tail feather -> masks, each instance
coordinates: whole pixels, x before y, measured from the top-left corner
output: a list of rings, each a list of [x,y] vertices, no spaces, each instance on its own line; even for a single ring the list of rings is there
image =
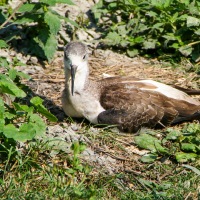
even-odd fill
[[[173,125],[176,124],[183,122],[195,120],[199,120],[200,122],[200,111],[198,111],[192,115],[186,116],[178,116],[174,119],[172,123]]]
[[[173,87],[186,93],[189,95],[200,95],[200,90],[193,89],[189,89],[185,88],[175,85],[173,85]]]

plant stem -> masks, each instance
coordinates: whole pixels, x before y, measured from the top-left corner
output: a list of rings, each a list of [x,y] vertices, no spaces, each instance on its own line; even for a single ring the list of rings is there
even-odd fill
[[[13,10],[13,13],[8,17],[10,18],[6,18],[8,19],[0,26],[0,29],[4,27],[14,16],[17,11],[27,0],[22,0],[18,6]]]

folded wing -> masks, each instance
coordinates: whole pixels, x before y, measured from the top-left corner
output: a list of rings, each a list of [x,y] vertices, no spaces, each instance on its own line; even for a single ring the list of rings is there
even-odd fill
[[[180,94],[175,95],[175,98],[168,97],[159,90],[157,85],[152,83],[144,82],[138,79],[128,78],[127,79],[121,78],[109,78],[106,85],[102,89],[100,100],[102,106],[106,111],[99,114],[98,118],[98,122],[104,124],[114,124],[118,126],[121,130],[128,132],[134,132],[138,131],[142,127],[155,127],[156,125],[165,126],[175,123],[177,123],[188,120],[196,119],[200,119],[200,112],[199,114],[200,107],[197,101],[190,97],[186,94],[181,91],[180,90]],[[179,93],[179,90],[174,89],[173,93]],[[163,85],[169,87],[171,86]],[[179,98],[177,97],[182,96]],[[105,84],[105,78],[104,81]]]

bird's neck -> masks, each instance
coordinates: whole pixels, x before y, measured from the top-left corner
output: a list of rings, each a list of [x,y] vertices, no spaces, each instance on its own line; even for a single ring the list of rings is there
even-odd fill
[[[75,75],[74,86],[74,93],[81,93],[82,89],[83,91],[88,84],[89,82],[88,76],[89,78],[89,70],[88,68],[84,68],[84,70],[78,70]],[[71,75],[68,73],[66,73],[66,87],[69,91],[71,95]]]

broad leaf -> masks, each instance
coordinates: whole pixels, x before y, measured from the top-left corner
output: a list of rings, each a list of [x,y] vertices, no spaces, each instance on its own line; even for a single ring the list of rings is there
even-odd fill
[[[68,0],[55,0],[57,4],[58,3],[64,3],[70,5],[76,5],[72,2],[74,1]]]
[[[33,113],[33,107],[25,105],[22,105],[18,103],[14,102],[13,103],[13,104],[16,110],[19,111],[24,111],[30,114]]]
[[[196,35],[200,35],[200,28],[196,30],[195,33]]]
[[[110,32],[110,34],[109,32],[106,38],[105,37],[106,41],[106,44],[111,45],[116,45],[120,44],[121,38],[121,37],[118,33],[114,32]]]
[[[153,152],[164,153],[168,153],[166,148],[165,150],[165,148],[161,146],[161,141],[154,137],[150,135],[146,134],[142,134],[138,136],[137,136],[134,138],[135,142],[139,147],[150,150]]]
[[[48,60],[50,62],[52,59],[56,51],[57,47],[57,40],[55,35],[54,34],[50,34],[50,36],[47,29],[41,29],[40,32],[40,34],[36,37],[34,39],[36,43],[40,46],[43,51],[44,55]]]
[[[18,134],[18,130],[13,124],[9,124],[5,126],[4,125],[4,129],[3,133],[7,138],[11,138],[16,139],[16,135]]]
[[[9,70],[9,75],[10,79],[15,80],[15,79],[17,75],[17,70],[12,68],[12,69]]]
[[[18,141],[24,142],[28,140],[30,140],[34,138],[36,134],[36,132],[35,128],[32,123],[25,123],[21,125],[19,129],[19,131],[16,135],[14,139]]]
[[[167,132],[169,132],[166,137],[167,140],[176,140],[182,133],[181,132],[171,128],[169,128],[168,127]]]
[[[47,11],[44,16],[44,19],[47,24],[48,25],[50,29],[50,33],[54,34],[55,36],[57,33],[60,29],[61,24],[60,20],[57,15],[56,15],[49,11]]]
[[[11,119],[15,118],[16,116],[17,115],[10,112],[5,112],[4,114],[4,118]]]
[[[44,3],[48,5],[53,6],[56,4],[56,0],[40,0],[41,3]]]
[[[66,17],[65,19],[64,17],[64,20],[77,28],[79,28],[79,25],[74,21]]]
[[[200,24],[200,19],[194,17],[188,16],[187,19],[187,27],[195,26],[199,26]]]
[[[21,77],[22,78],[29,79],[27,80],[32,79],[30,78],[32,77],[27,74],[26,73],[17,71],[17,76]]]
[[[0,49],[3,48],[7,47],[8,46],[6,42],[4,40],[0,40]]]
[[[16,86],[15,83],[10,80],[8,80],[6,76],[2,74],[0,74],[0,87],[3,93],[7,93],[13,95],[17,97],[24,97],[26,96],[25,92]]]
[[[5,117],[4,114],[5,111],[3,99],[0,97],[0,132],[2,132],[4,127],[5,122],[4,117]]]
[[[57,120],[57,118],[46,109],[42,104],[43,100],[41,98],[37,97],[33,97],[30,102],[34,105],[38,112],[42,114],[42,115],[46,117],[51,121],[56,122]]]
[[[144,42],[143,45],[143,49],[155,49],[156,45],[156,40],[148,40]]]
[[[35,135],[35,131],[32,127],[32,125],[28,124],[23,124],[21,125],[19,131],[13,124],[9,124],[4,127],[4,131],[3,133],[7,138],[11,138],[17,141],[21,141],[23,142],[29,140],[31,140]]]
[[[127,53],[130,57],[134,57],[138,55],[139,53],[140,52],[136,49],[131,49],[133,48],[129,49],[128,48]]]
[[[181,148],[183,151],[187,151],[188,153],[188,151],[196,153],[196,145],[191,143],[181,143]]]
[[[26,12],[31,12],[34,8],[36,5],[37,4],[29,3],[25,3],[27,4],[23,4],[18,10],[18,12],[23,12],[21,13]]]
[[[179,51],[185,56],[189,56],[192,52],[193,51],[193,47],[188,45],[186,45],[181,47],[180,46]]]
[[[181,152],[177,152],[175,155],[177,162],[187,162],[191,160],[191,159],[195,159],[197,156],[197,154],[193,153],[187,153]]]
[[[35,131],[36,135],[35,133],[36,136],[41,136],[45,133],[46,129],[46,125],[43,121],[41,117],[36,114],[32,114],[31,116],[30,114],[30,118],[29,121],[31,122],[29,122],[32,126]]]
[[[153,154],[145,154],[147,155],[143,155],[140,159],[142,162],[146,163],[150,163],[154,162],[157,158],[157,155]]]

